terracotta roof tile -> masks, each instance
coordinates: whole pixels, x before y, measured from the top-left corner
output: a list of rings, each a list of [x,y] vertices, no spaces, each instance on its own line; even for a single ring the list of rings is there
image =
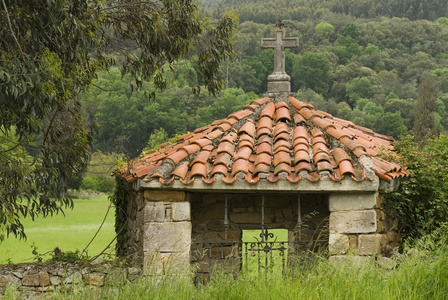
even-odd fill
[[[257,165],[256,164],[254,171],[254,175],[257,176],[260,174],[258,173],[269,173],[270,169],[270,165],[261,163]]]
[[[259,143],[256,148],[256,153],[258,154],[262,153],[266,153],[270,155],[272,154],[272,146],[271,144],[267,142],[262,142],[264,143]]]
[[[248,147],[244,147],[240,148],[234,158],[234,160],[242,159],[249,160],[250,156],[252,153],[252,149]]]
[[[161,184],[170,184],[177,179],[181,184],[190,185],[193,181],[202,180],[206,185],[219,180],[230,185],[236,181],[239,173],[243,173],[246,183],[259,184],[266,180],[272,183],[285,180],[293,184],[303,180],[318,182],[324,174],[334,181],[347,180],[362,181],[367,180],[366,171],[370,167],[369,160],[373,163],[372,171],[382,180],[388,181],[409,175],[403,167],[395,163],[386,161],[378,156],[381,151],[393,151],[393,139],[347,121],[334,117],[292,97],[281,100],[266,97],[255,101],[243,109],[232,114],[226,119],[218,120],[209,125],[179,137],[176,142],[164,144],[160,151],[146,153],[131,164],[120,171],[121,177],[130,182],[140,178],[146,181],[158,180]],[[293,115],[295,122],[290,122]]]
[[[271,165],[271,163],[272,159],[270,154],[265,153],[261,153],[256,156],[256,157],[254,165],[257,166],[259,164]]]
[[[276,166],[282,163],[284,163],[290,166],[291,160],[291,158],[289,152],[281,151],[279,152],[278,152],[274,155],[274,159],[273,162],[274,166]]]
[[[276,109],[275,117],[276,121],[285,120],[291,121],[291,117],[290,115],[289,108],[287,107],[280,107]]]
[[[249,121],[245,123],[244,124],[240,129],[238,133],[241,134],[246,133],[248,135],[253,137],[255,135],[256,129],[255,124],[251,121]]]
[[[305,161],[309,163],[310,162],[310,158],[309,153],[308,151],[298,150],[300,151],[296,151],[294,157],[294,162],[297,163],[302,162],[300,161]]]
[[[260,114],[260,118],[265,117],[265,116],[270,118],[271,119],[275,118],[274,117],[275,111],[275,104],[272,102],[270,102],[263,108]]]
[[[297,125],[298,124],[306,122],[303,116],[297,113],[295,114],[294,115],[294,121]]]
[[[172,173],[173,175],[177,176],[181,179],[185,179],[185,178],[187,174],[189,169],[189,165],[188,162],[184,162],[184,163],[179,164],[176,168]]]
[[[214,162],[214,165],[218,165],[221,164],[227,167],[229,166],[231,162],[232,156],[226,152],[221,152],[223,153],[218,154]]]

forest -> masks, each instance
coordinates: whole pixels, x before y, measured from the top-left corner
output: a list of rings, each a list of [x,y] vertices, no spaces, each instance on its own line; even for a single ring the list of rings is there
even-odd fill
[[[165,90],[158,89],[151,83],[147,83],[147,89],[154,92],[154,97],[150,99],[142,92],[133,91],[130,77],[122,77],[117,68],[100,74],[92,87],[82,95],[82,101],[89,125],[95,127],[94,150],[104,154],[121,154],[124,159],[137,157],[143,149],[151,149],[168,139],[225,117],[266,92],[267,76],[273,71],[273,50],[261,50],[260,38],[273,36],[276,24],[280,19],[285,26],[287,36],[299,37],[299,48],[286,52],[286,71],[291,77],[292,91],[297,93],[299,99],[333,115],[397,138],[404,134],[412,134],[423,139],[429,135],[446,134],[448,127],[448,17],[448,4],[444,1],[405,0],[401,1],[355,0],[311,0],[277,1],[216,0],[202,2],[202,13],[211,23],[225,12],[234,11],[239,18],[239,24],[234,37],[235,55],[220,65],[220,76],[224,83],[223,91],[215,96],[211,95],[202,87],[199,96],[192,91],[201,86],[201,80],[192,62],[199,59],[195,56],[178,62],[174,69],[166,68],[165,75],[169,80]]]

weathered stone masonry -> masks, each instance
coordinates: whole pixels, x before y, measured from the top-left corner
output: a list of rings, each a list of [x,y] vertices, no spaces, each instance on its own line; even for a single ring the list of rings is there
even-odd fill
[[[191,230],[192,232],[191,220],[190,203],[186,197],[187,193],[180,191],[155,191],[147,190],[143,192],[146,203],[144,216],[143,259],[143,265],[147,271],[153,274],[163,274],[171,272],[185,272],[189,270],[190,258]]]

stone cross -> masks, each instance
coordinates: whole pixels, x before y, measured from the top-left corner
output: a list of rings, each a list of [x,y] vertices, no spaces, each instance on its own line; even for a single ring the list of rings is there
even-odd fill
[[[276,30],[276,38],[263,38],[261,42],[261,48],[265,49],[268,48],[274,48],[274,72],[268,76],[268,93],[290,92],[290,76],[286,74],[285,69],[285,48],[296,48],[299,46],[299,42],[298,38],[285,38],[285,34],[284,29],[280,28]]]

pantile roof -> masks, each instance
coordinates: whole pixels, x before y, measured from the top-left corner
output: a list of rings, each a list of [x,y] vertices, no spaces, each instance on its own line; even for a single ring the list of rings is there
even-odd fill
[[[129,183],[141,178],[145,182],[158,181],[163,185],[169,185],[177,180],[186,187],[199,178],[205,185],[219,181],[232,185],[238,176],[250,184],[266,181],[273,183],[283,179],[293,184],[303,180],[317,182],[326,175],[331,181],[338,182],[345,178],[356,182],[373,181],[375,176],[386,182],[409,175],[403,167],[393,162],[384,160],[380,154],[384,151],[394,151],[393,138],[377,133],[348,121],[337,118],[291,96],[282,97],[265,97],[255,101],[224,119],[215,121],[211,124],[179,137],[175,142],[163,144],[158,151],[143,153],[140,157],[119,172]]]

